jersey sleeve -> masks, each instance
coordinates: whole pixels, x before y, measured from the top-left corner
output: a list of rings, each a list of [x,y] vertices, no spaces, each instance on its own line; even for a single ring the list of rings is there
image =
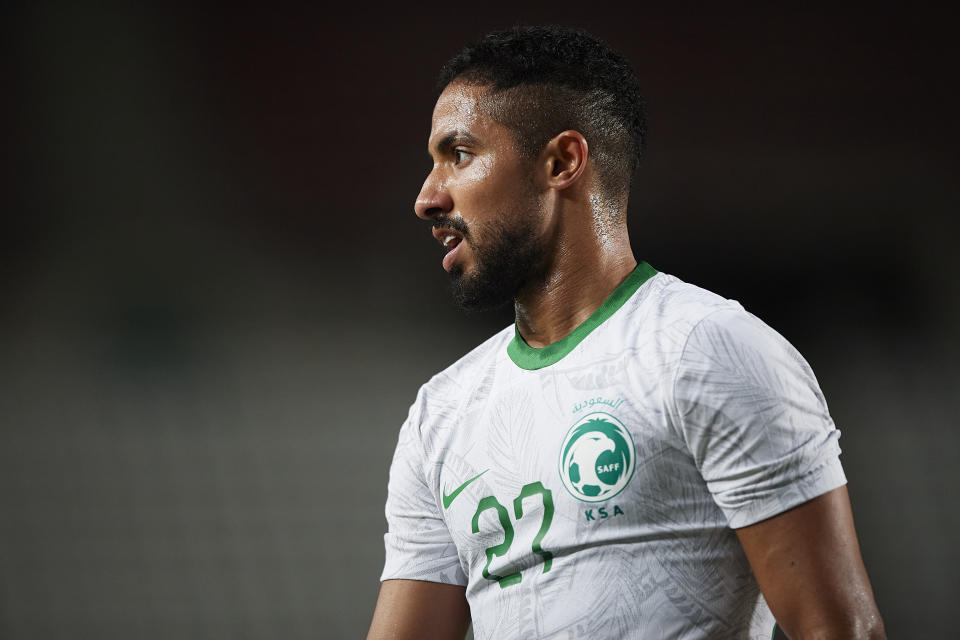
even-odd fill
[[[673,392],[681,435],[709,489],[733,529],[743,527],[771,517],[847,483],[839,458],[839,437],[814,374],[805,360],[782,336],[740,307],[717,310],[700,321],[692,330],[683,349],[674,381]]]
[[[456,548],[438,508],[436,499],[425,478],[426,458],[419,431],[419,409],[415,403],[401,429],[398,443],[390,469],[385,513],[388,525],[385,541],[386,558],[381,580],[396,579],[411,579],[467,586],[467,578],[463,571]]]

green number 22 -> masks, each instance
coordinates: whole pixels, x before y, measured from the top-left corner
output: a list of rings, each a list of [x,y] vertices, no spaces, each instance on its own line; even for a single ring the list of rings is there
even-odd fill
[[[499,522],[504,531],[504,539],[502,543],[485,549],[486,563],[482,571],[483,577],[489,580],[496,580],[502,589],[521,582],[521,573],[517,572],[502,577],[489,572],[489,567],[494,557],[501,557],[506,555],[514,539],[514,531],[507,509],[492,495],[480,500],[472,521],[472,533],[479,534],[479,520],[481,513],[489,509],[496,511]],[[523,499],[539,494],[542,498],[544,509],[543,520],[539,530],[532,543],[532,551],[543,558],[543,574],[551,570],[553,554],[549,551],[542,549],[541,543],[552,522],[554,508],[551,491],[543,486],[540,480],[523,486],[519,495],[513,502],[515,516],[517,520],[523,517]]]

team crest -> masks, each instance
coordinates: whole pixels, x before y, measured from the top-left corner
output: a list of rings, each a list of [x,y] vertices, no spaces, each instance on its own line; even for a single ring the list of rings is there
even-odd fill
[[[635,462],[635,451],[631,435],[621,422],[609,414],[597,412],[585,416],[570,428],[560,449],[559,472],[563,484],[573,497],[586,502],[600,502],[610,499],[622,491],[633,475]]]

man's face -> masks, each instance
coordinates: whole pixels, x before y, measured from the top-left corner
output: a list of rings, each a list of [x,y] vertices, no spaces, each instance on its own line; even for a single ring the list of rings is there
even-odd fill
[[[419,217],[433,221],[433,235],[448,249],[441,266],[450,274],[457,303],[466,310],[483,310],[497,307],[510,302],[522,288],[544,268],[548,250],[544,240],[542,205],[534,174],[536,162],[517,153],[513,132],[493,121],[482,105],[485,88],[454,81],[443,92],[435,105],[428,148],[434,164],[417,198],[415,210]]]

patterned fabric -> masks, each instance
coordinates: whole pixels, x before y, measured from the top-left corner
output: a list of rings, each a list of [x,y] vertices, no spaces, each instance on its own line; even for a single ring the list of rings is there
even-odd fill
[[[519,367],[506,351],[515,334],[513,326],[501,331],[422,387],[403,425],[390,474],[387,504],[386,564],[381,579],[414,579],[465,585],[476,639],[501,638],[770,638],[774,623],[733,530],[766,519],[844,484],[836,431],[812,370],[788,342],[736,303],[662,273],[644,282],[624,304],[558,361],[533,371]]]

